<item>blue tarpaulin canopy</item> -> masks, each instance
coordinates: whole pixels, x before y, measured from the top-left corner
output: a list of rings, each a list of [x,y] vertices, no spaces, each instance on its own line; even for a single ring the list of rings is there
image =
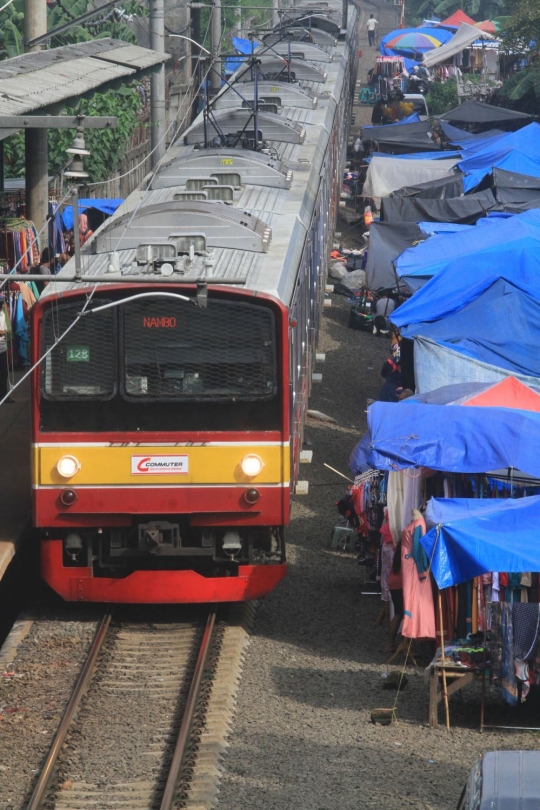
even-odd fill
[[[350,460],[351,469],[356,473],[369,467],[382,470],[395,470],[422,466],[435,470],[459,473],[482,473],[491,470],[513,467],[529,475],[540,477],[540,456],[537,450],[540,440],[540,413],[501,407],[423,404],[405,400],[398,403],[374,402],[368,410],[368,432],[353,450]]]
[[[235,37],[232,37],[232,44],[236,51],[242,54],[250,55],[259,47],[261,43],[255,40],[252,40]]]
[[[503,279],[499,279],[476,299],[457,312],[437,321],[412,325],[407,331],[408,336],[426,337],[465,356],[479,360],[490,365],[516,373],[540,378],[540,301],[528,295]]]
[[[426,523],[433,526],[421,540],[431,562],[431,571],[439,588],[446,588],[491,571],[519,572],[540,570],[540,550],[539,535],[540,515],[540,495],[515,499],[433,499],[429,502],[426,514]]]
[[[447,138],[449,139],[450,143],[460,145],[483,141],[497,135],[503,135],[508,134],[502,130],[495,129],[482,133],[472,133],[452,125],[440,118],[439,122],[442,129]]]
[[[435,238],[406,249],[395,261],[396,273],[407,285],[411,290],[415,292],[425,285],[429,280],[444,270],[447,257],[453,258],[473,252],[478,244],[478,227],[473,225],[461,225],[459,229],[449,231],[439,230]],[[489,224],[493,224],[494,220],[489,220]],[[492,241],[488,238],[488,243]]]
[[[112,215],[122,203],[124,199],[95,199],[91,198],[83,199],[79,199],[79,214],[89,208],[94,208],[108,215]],[[73,227],[73,210],[71,205],[64,207],[62,214],[62,218],[65,228],[70,231]]]
[[[480,182],[495,167],[508,171],[540,177],[540,124],[532,123],[515,132],[508,133],[502,136],[495,136],[484,142],[478,141],[468,145],[464,143],[465,158],[459,165],[460,170],[466,175],[464,182],[465,189],[469,190]]]
[[[442,256],[434,257],[427,268],[433,276],[415,295],[396,310],[391,317],[392,322],[402,329],[412,324],[437,320],[460,310],[479,296],[501,277],[532,297],[540,299],[540,210],[536,209],[505,219],[495,219],[496,227],[490,224],[475,227],[463,233],[432,238],[426,244],[431,245],[435,239],[447,239],[448,248]],[[412,250],[425,249],[423,244]]]

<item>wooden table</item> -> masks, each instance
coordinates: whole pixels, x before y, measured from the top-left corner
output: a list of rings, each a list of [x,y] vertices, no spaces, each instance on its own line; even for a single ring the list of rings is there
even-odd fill
[[[442,683],[443,667],[440,663],[430,664],[429,681],[429,726],[433,728],[438,727],[438,706],[444,699]],[[445,664],[444,669],[446,676],[448,697],[460,690],[465,686],[479,677],[482,678],[482,673],[476,670],[466,669],[457,665]]]

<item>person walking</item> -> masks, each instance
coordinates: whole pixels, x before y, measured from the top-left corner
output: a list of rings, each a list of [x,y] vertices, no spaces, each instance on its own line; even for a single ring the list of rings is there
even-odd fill
[[[379,23],[374,17],[374,13],[371,13],[366,25],[367,30],[368,34],[368,42],[369,46],[375,46],[375,42],[376,32],[378,28]]]

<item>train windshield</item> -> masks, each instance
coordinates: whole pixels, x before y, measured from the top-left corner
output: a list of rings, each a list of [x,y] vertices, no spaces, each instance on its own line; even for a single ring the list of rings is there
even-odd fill
[[[157,299],[151,298],[131,302],[121,308],[121,332],[122,356],[121,388],[123,397],[148,400],[157,399],[267,399],[276,393],[275,349],[273,315],[270,310],[239,303],[216,302],[204,309],[170,298]]]
[[[53,348],[41,365],[41,394],[42,430],[71,429],[57,424],[61,411],[73,426],[79,418],[81,430],[171,430],[260,428],[265,412],[275,424],[277,419],[278,382],[276,352],[276,330],[274,314],[268,306],[210,299],[207,309],[169,296],[134,299],[98,312],[79,317],[82,303],[54,303],[44,316],[42,330],[42,354]],[[95,298],[97,306],[112,301]],[[62,403],[72,403],[69,409],[60,407]]]

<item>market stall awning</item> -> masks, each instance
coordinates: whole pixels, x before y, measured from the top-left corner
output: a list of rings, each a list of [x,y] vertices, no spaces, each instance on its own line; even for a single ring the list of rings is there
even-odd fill
[[[470,25],[475,25],[475,21],[465,13],[462,9],[458,9],[451,15],[440,23],[440,25],[445,26],[457,26],[459,27],[462,23],[466,23]]]
[[[468,100],[462,104],[438,117],[447,121],[465,124],[478,124],[511,122],[524,123],[532,120],[530,115],[513,110],[488,104],[484,102],[472,101]]]
[[[456,164],[456,158],[431,160],[425,159],[415,159],[399,158],[395,156],[388,157],[374,156],[370,162],[363,190],[364,196],[383,197],[406,185],[414,185],[446,177],[453,173],[453,169]]]
[[[448,60],[473,44],[476,40],[494,40],[495,37],[464,22],[460,24],[459,28],[453,37],[445,44],[441,47],[423,54],[423,65],[429,68]]]
[[[351,469],[356,473],[370,467],[381,470],[397,470],[412,467],[421,467],[451,473],[483,473],[490,470],[513,467],[529,475],[540,477],[540,458],[537,449],[540,438],[540,413],[503,407],[490,407],[423,404],[406,400],[398,403],[374,402],[368,410],[368,432],[355,448],[350,458]]]
[[[94,208],[109,216],[112,215],[123,202],[123,198],[80,198],[78,206],[80,213],[85,211],[89,208]],[[64,226],[67,230],[73,229],[73,206],[67,204],[62,211],[62,218]]]
[[[366,281],[368,288],[372,290],[396,287],[397,279],[393,264],[397,256],[413,244],[428,238],[420,229],[416,223],[410,221],[396,224],[381,222],[372,223],[369,230],[369,244],[368,257],[366,265]]]
[[[540,523],[540,496],[531,496],[515,499],[430,499],[426,513],[426,524],[431,527],[421,541],[431,562],[431,571],[439,588],[447,588],[491,571],[518,572],[540,570],[540,544],[538,540],[538,527]]]
[[[415,295],[396,310],[391,317],[392,322],[401,328],[414,324],[437,320],[460,310],[480,295],[499,279],[504,279],[529,295],[540,299],[540,211],[536,209],[493,223],[486,220],[462,234],[448,235],[448,251],[433,258],[423,266],[435,275]],[[425,246],[421,245],[411,250],[430,250],[434,243],[431,239]]]
[[[462,224],[474,224],[481,218],[485,217],[487,212],[499,205],[490,188],[478,193],[454,198],[438,199],[426,199],[414,197],[384,197],[381,203],[381,220],[388,222],[416,222],[420,221],[455,222]]]
[[[473,358],[511,373],[517,373],[539,378],[540,383],[540,301],[528,295],[503,279],[499,279],[479,297],[459,311],[434,322],[417,323],[408,330],[408,336],[429,338],[441,346],[445,346],[469,358]]]

